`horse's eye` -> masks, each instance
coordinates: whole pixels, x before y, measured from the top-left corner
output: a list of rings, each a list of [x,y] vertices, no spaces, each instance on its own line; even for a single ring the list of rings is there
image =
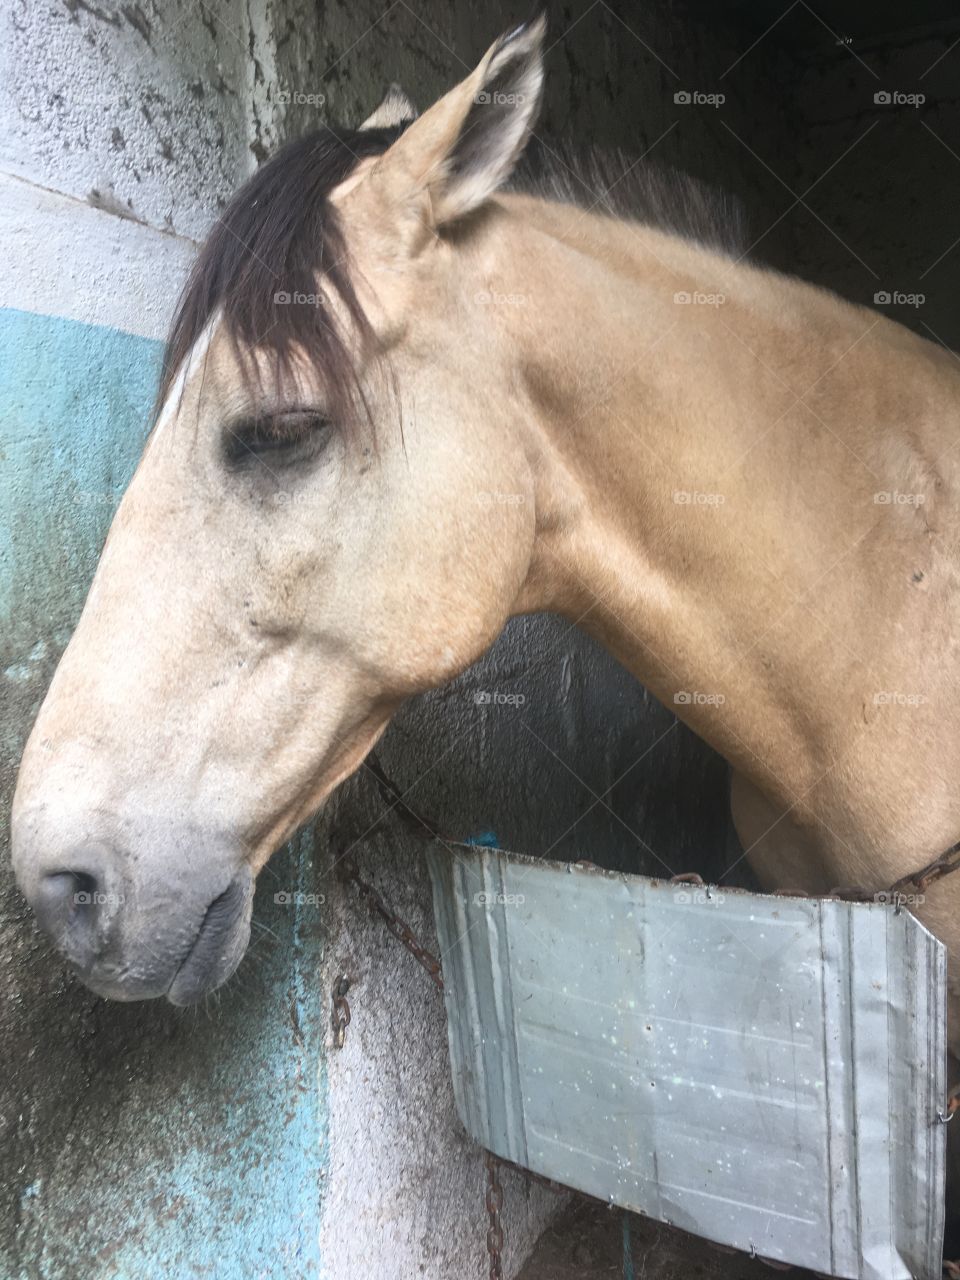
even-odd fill
[[[330,422],[316,411],[297,410],[244,419],[227,427],[224,438],[224,446],[227,459],[232,463],[241,464],[246,460],[269,456],[278,461],[292,460],[307,456],[324,442],[330,430]]]

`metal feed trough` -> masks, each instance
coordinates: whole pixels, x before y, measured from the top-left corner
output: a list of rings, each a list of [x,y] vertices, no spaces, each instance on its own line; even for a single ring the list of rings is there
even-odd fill
[[[912,915],[889,905],[711,890],[522,857],[482,847],[449,846],[429,851],[443,968],[454,1088],[461,1119],[473,1138],[497,1155],[574,1188],[737,1249],[842,1277],[937,1280],[941,1273],[946,1127],[937,1118],[946,1093],[945,949]]]

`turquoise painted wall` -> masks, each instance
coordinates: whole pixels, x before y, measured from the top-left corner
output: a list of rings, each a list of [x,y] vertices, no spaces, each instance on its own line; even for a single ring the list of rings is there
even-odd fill
[[[317,997],[322,905],[288,906],[273,900],[278,892],[316,894],[310,832],[275,857],[259,886],[252,949],[233,982],[207,1006],[180,1012],[160,1002],[121,1006],[98,1000],[67,975],[43,942],[14,886],[4,848],[0,886],[0,1205],[0,1278],[164,1280],[316,1277],[319,1270],[317,1227],[325,1164],[325,1004]],[[2,686],[0,757],[4,844],[17,761],[36,709],[82,605],[113,512],[142,449],[159,363],[161,344],[110,329],[16,310],[0,310],[0,631]]]

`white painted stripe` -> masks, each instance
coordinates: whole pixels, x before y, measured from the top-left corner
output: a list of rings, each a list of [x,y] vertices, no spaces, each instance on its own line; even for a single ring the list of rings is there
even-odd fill
[[[97,324],[149,338],[164,339],[176,300],[197,249],[192,242],[98,210],[76,200],[6,174],[0,174],[0,243],[6,247],[0,258],[0,306]]]

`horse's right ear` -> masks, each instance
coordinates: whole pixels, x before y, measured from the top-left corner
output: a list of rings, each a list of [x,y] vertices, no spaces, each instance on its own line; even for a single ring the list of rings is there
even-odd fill
[[[386,184],[392,199],[427,206],[418,210],[419,218],[434,230],[476,209],[508,178],[522,152],[539,108],[542,95],[544,16],[503,36],[490,48],[473,73],[435,103],[385,152],[377,167],[378,177]]]

